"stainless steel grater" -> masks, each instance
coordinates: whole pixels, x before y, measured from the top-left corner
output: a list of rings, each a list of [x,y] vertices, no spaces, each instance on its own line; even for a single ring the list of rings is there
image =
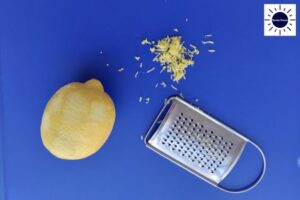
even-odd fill
[[[245,192],[255,187],[263,178],[266,168],[266,160],[263,152],[260,147],[250,140],[207,114],[198,108],[195,107],[178,97],[171,97],[167,101],[152,125],[144,139],[146,146],[183,168],[206,181],[216,187],[226,192],[237,193]],[[239,159],[247,143],[253,144],[261,154],[263,162],[263,167],[259,177],[254,182],[247,186],[240,189],[232,189],[226,188],[220,185],[221,181],[228,175]]]

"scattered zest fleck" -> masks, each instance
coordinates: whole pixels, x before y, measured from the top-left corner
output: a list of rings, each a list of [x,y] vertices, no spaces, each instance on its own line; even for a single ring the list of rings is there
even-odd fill
[[[124,71],[124,68],[120,68],[119,67],[118,72],[120,72]]]
[[[200,100],[197,98],[196,97],[195,102],[198,102]]]
[[[143,63],[141,62],[139,65],[140,69],[141,68],[143,67]]]
[[[109,64],[107,62],[106,67],[109,67]]]
[[[141,104],[142,100],[142,97],[139,97],[139,101]]]
[[[163,66],[160,72],[161,73],[166,69],[166,68],[167,67]]]
[[[151,41],[150,43],[146,37],[141,43],[142,45],[151,44]]]
[[[155,70],[155,67],[150,68],[152,69],[147,70],[146,74],[147,73],[150,73]]]
[[[182,93],[180,93],[179,96],[184,99],[184,97]]]
[[[194,55],[198,55],[199,53],[199,51],[195,45],[190,44],[190,46],[193,50],[190,52],[193,53]]]
[[[174,32],[178,32],[180,31],[176,28],[174,28],[173,30]]]
[[[154,47],[150,47],[150,52],[153,53],[155,52],[155,48]]]
[[[208,34],[204,35],[205,38],[212,37],[214,35],[210,34]]]
[[[179,90],[173,85],[171,85],[171,88],[176,91]]]
[[[134,76],[136,79],[138,76],[139,72],[137,71]]]
[[[103,51],[98,52],[101,54],[103,54]]]
[[[159,84],[157,83],[156,82],[155,88],[157,88]]]
[[[206,41],[201,41],[203,45],[210,44],[214,44],[214,41],[210,40]]]
[[[145,103],[148,104],[149,104],[150,100],[150,98],[148,97],[145,99]]]
[[[188,22],[190,20],[187,18],[185,18],[185,22]]]
[[[215,53],[217,51],[214,49],[208,49],[208,52],[211,53]]]
[[[140,138],[142,141],[144,138],[142,134]]]
[[[139,56],[135,56],[134,59],[138,61],[140,60],[140,57]]]
[[[167,86],[165,82],[161,82],[161,87],[162,85],[165,89],[166,87]]]
[[[300,168],[300,157],[298,157],[297,162],[298,167]]]

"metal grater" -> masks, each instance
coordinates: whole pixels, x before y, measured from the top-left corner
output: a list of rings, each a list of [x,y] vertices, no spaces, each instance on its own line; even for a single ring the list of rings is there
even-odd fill
[[[166,103],[148,132],[144,140],[147,147],[153,150],[166,158],[216,187],[224,191],[235,193],[239,193],[247,191],[255,187],[261,180],[265,172],[266,166],[266,159],[261,149],[254,143],[247,138],[195,107],[178,97],[171,97]],[[221,181],[228,175],[239,159],[247,143],[254,145],[262,155],[263,161],[263,167],[259,177],[250,185],[241,189],[232,189],[226,188],[220,185]]]

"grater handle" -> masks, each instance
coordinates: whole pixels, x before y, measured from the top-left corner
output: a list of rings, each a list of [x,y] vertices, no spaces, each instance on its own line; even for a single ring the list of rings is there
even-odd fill
[[[265,155],[261,148],[255,143],[252,141],[248,139],[248,143],[249,143],[255,147],[258,150],[261,155],[263,162],[263,166],[260,174],[254,182],[249,185],[244,187],[245,188],[239,189],[232,189],[224,187],[220,185],[217,185],[217,187],[223,191],[231,193],[236,193],[234,194],[242,193],[246,192],[252,189],[258,185],[261,181],[265,174],[266,170],[266,166],[267,164]]]

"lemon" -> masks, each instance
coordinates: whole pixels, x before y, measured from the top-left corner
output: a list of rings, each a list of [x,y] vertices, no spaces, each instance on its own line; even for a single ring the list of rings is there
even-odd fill
[[[62,159],[74,160],[86,158],[99,150],[108,138],[112,130],[115,119],[115,109],[113,101],[105,91],[100,81],[92,79],[84,83],[74,82],[66,85],[59,89],[50,99],[44,111],[41,124],[41,136],[44,146],[55,156]]]

